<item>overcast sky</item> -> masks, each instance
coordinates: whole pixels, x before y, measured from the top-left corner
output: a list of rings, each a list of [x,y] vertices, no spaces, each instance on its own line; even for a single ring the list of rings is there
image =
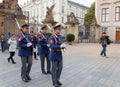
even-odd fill
[[[90,6],[91,4],[92,3],[96,0],[70,0],[81,4],[82,4],[86,6]],[[20,4],[22,4],[28,0],[18,0]],[[3,0],[0,0],[1,1]]]

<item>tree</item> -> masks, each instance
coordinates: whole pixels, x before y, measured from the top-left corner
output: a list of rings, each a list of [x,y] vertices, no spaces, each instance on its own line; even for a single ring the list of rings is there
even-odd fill
[[[91,24],[93,19],[94,19],[95,15],[95,1],[92,5],[91,3],[91,6],[85,15],[84,22],[84,24],[89,24],[90,25]]]

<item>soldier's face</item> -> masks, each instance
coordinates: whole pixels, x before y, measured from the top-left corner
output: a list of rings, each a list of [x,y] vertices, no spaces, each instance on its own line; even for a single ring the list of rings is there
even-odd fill
[[[61,28],[60,30],[59,28],[55,30],[56,35],[57,34],[61,34]]]
[[[43,29],[42,31],[43,33],[47,33],[48,32],[47,29]]]
[[[23,32],[26,33],[30,32],[29,31],[29,29],[30,28],[27,27],[23,28]]]

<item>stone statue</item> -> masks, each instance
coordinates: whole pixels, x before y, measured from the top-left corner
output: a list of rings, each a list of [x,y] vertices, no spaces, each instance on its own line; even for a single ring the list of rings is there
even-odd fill
[[[67,17],[67,22],[70,23],[79,23],[79,21],[75,16],[73,12],[70,12],[72,13],[68,16]]]
[[[18,12],[22,11],[19,5],[18,4],[18,0],[10,0],[12,1],[8,0],[3,0],[2,4],[1,2],[0,5],[0,9],[5,10],[3,11],[8,10],[10,10],[16,12],[17,11]]]
[[[25,14],[24,16],[22,10],[18,4],[18,0],[3,0],[2,4],[1,2],[0,5],[0,28],[1,30],[0,35],[2,33],[6,33],[10,32],[13,33],[18,34],[18,32],[17,28],[18,28],[15,22],[14,18],[16,17],[20,23],[21,24],[25,23],[25,17],[26,19]]]
[[[47,12],[45,22],[54,21],[53,14],[52,12],[55,6],[55,4],[53,5],[49,8],[48,6],[47,8]]]

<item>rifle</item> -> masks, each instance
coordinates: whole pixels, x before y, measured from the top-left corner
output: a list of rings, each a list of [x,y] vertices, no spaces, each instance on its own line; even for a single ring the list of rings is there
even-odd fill
[[[51,31],[53,29],[48,25],[46,24],[49,30]],[[55,36],[57,38],[59,37],[52,31],[52,32]],[[64,48],[63,51],[66,52],[66,48]]]
[[[24,38],[25,38],[28,43],[31,43],[31,41],[25,36],[23,31],[20,27],[20,25],[16,17],[15,19],[16,23],[18,26],[19,30],[20,30],[23,37]],[[35,49],[33,45],[32,46],[34,52],[35,50]]]
[[[16,23],[19,29],[20,30],[23,37],[24,38],[25,38],[28,43],[30,43],[29,39],[24,35],[23,31],[20,27],[20,25],[17,19],[15,18]]]

